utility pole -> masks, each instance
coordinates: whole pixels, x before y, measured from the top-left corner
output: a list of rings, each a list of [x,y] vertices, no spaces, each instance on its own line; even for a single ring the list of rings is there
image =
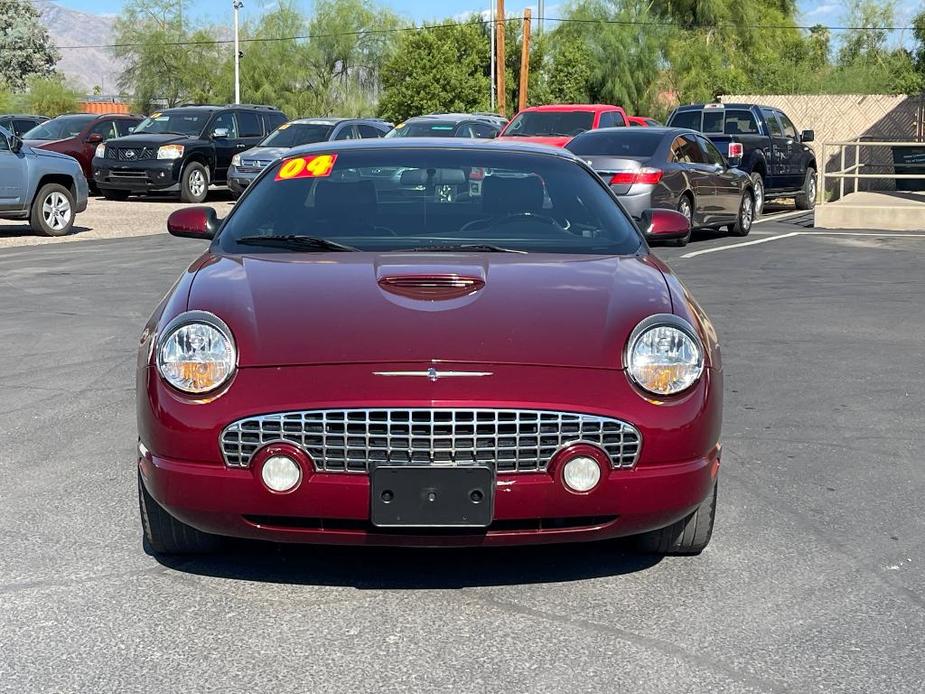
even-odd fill
[[[529,62],[531,31],[532,11],[529,7],[524,9],[522,36],[522,50],[520,72],[519,95],[518,112],[527,107],[527,102],[529,79]]]
[[[490,0],[489,13],[489,24],[488,24],[490,39],[490,107],[493,112],[496,107],[496,73],[495,14],[495,0]]]
[[[506,117],[506,99],[505,70],[506,57],[505,56],[505,17],[504,0],[497,0],[497,10],[498,20],[496,24],[497,36],[497,89],[498,111],[501,115]]]
[[[240,59],[241,55],[239,45],[239,11],[244,5],[243,0],[233,0],[234,22],[234,71],[235,93],[235,104],[240,103]]]
[[[545,16],[545,4],[544,0],[538,0],[538,24],[537,31],[538,35],[543,35]]]

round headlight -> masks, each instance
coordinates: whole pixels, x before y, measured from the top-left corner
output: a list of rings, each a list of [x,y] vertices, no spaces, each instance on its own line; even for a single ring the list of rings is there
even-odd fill
[[[631,378],[643,389],[656,395],[670,395],[680,393],[692,386],[701,376],[703,369],[703,350],[701,342],[690,324],[675,316],[652,316],[638,325],[631,336],[627,352],[627,365]]]
[[[159,373],[170,385],[184,392],[198,394],[209,392],[219,387],[229,379],[235,370],[237,358],[235,346],[228,328],[217,317],[201,312],[192,312],[181,316],[167,326],[157,352],[157,365]]]
[[[601,478],[601,469],[597,462],[592,458],[588,456],[578,456],[568,461],[563,468],[563,478],[566,485],[571,489],[577,492],[583,493],[589,491],[595,487]]]

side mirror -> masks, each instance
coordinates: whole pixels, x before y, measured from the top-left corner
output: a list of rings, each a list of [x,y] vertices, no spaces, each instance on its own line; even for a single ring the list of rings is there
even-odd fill
[[[10,149],[14,154],[18,154],[21,150],[23,145],[23,140],[17,135],[13,134],[10,136],[9,145]]]
[[[104,141],[104,136],[100,133],[90,133],[86,139],[86,143],[91,144],[99,143]]]
[[[815,140],[814,130],[804,130],[801,134],[801,142],[811,142]]]
[[[213,130],[212,137],[215,139],[224,139],[228,137],[229,133],[228,128],[217,128]]]
[[[673,210],[663,209],[649,209],[642,213],[640,221],[640,227],[646,239],[650,245],[657,245],[663,242],[682,239],[686,237],[691,231],[689,220],[682,214]]]
[[[173,236],[205,240],[211,240],[214,236],[219,224],[215,208],[201,206],[181,209],[173,212],[169,217],[167,223],[168,232]]]

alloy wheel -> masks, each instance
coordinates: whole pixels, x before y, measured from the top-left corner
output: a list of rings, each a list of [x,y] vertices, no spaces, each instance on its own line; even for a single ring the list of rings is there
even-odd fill
[[[692,208],[690,202],[688,198],[683,197],[679,203],[678,207],[678,211],[687,218],[689,222],[692,220]]]
[[[198,197],[202,195],[205,191],[205,178],[202,172],[198,169],[192,171],[190,174],[188,184],[190,192],[193,196]]]
[[[751,195],[746,194],[743,198],[740,214],[741,216],[741,225],[744,231],[749,231],[752,225],[754,214],[754,203]]]
[[[67,227],[71,218],[71,206],[66,196],[59,192],[53,192],[45,198],[42,207],[42,215],[44,220],[48,227],[56,231],[61,231]]]

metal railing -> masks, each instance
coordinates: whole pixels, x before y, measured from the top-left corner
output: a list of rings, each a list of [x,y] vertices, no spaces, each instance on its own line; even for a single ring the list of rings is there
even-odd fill
[[[894,180],[925,180],[925,174],[887,173],[863,173],[861,169],[873,167],[882,167],[886,164],[864,163],[860,161],[862,147],[872,147],[907,148],[912,147],[925,148],[925,142],[895,141],[869,141],[858,139],[841,142],[823,142],[821,150],[821,178],[817,202],[821,205],[827,203],[827,179],[834,179],[838,181],[839,199],[845,196],[846,180],[853,180],[853,192],[858,192],[858,184],[861,179]],[[840,169],[834,172],[827,171],[830,152],[834,155],[834,148],[839,148]],[[854,148],[854,163],[846,167],[846,153],[849,148]],[[893,166],[903,166],[894,162]]]

